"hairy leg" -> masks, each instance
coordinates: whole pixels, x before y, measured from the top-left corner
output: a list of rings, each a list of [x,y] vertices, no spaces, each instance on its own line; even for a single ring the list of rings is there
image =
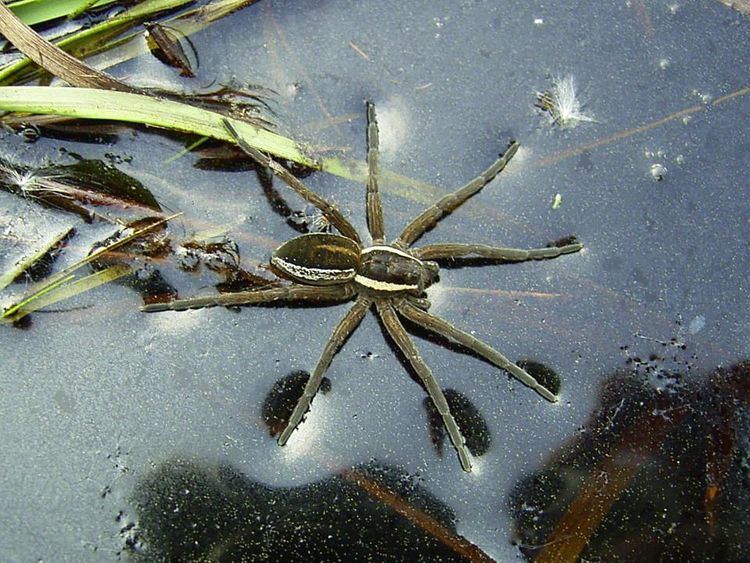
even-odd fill
[[[379,192],[378,181],[379,155],[379,136],[374,104],[367,102],[367,154],[368,176],[367,186],[366,207],[368,228],[374,245],[383,244],[384,240],[384,225],[381,201]]]
[[[477,193],[497,175],[501,172],[517,151],[519,144],[513,141],[504,154],[500,157],[488,168],[477,177],[454,192],[445,196],[418,216],[406,227],[398,238],[394,240],[393,245],[399,248],[403,249],[408,247],[441,219],[454,211],[470,198]]]
[[[492,259],[501,261],[516,262],[531,260],[551,259],[566,254],[574,253],[580,251],[584,245],[580,243],[570,244],[558,247],[554,246],[541,248],[524,249],[497,247],[479,244],[464,244],[445,243],[441,244],[434,244],[412,249],[410,253],[421,260],[437,260],[444,259],[474,257]]]
[[[471,471],[471,462],[464,438],[449,408],[445,395],[434,377],[430,369],[420,356],[413,342],[406,332],[390,302],[386,300],[376,302],[377,308],[387,331],[409,362],[426,388],[427,392],[441,416],[449,436],[457,452],[462,467],[466,472]]]
[[[310,376],[285,428],[279,437],[278,442],[281,446],[285,445],[292,433],[301,421],[310,407],[311,402],[319,387],[323,377],[336,353],[350,335],[359,324],[371,305],[371,300],[365,297],[359,297],[355,303],[338,323],[327,343],[314,370]]]
[[[302,182],[281,165],[243,140],[228,120],[223,119],[224,126],[243,151],[261,165],[267,167],[301,197],[320,210],[339,231],[342,235],[357,242],[361,242],[358,234],[349,221],[330,203],[326,199],[312,191]]]
[[[277,301],[345,301],[351,299],[357,292],[356,287],[352,284],[325,286],[310,286],[299,284],[279,287],[183,299],[162,303],[156,303],[143,306],[141,310],[147,312],[155,312],[171,310],[177,311],[217,306],[247,305],[269,303]]]
[[[543,386],[527,372],[507,358],[501,353],[468,333],[461,330],[444,320],[421,309],[405,300],[401,300],[395,305],[398,312],[406,318],[425,329],[446,337],[471,350],[501,368],[551,402],[557,402],[557,396]]]

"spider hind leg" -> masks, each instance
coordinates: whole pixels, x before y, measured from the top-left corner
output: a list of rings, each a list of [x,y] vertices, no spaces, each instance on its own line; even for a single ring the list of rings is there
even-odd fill
[[[310,407],[313,398],[317,392],[325,373],[338,350],[357,327],[371,305],[371,299],[364,297],[359,297],[355,303],[342,318],[333,331],[321,354],[320,358],[314,370],[307,381],[302,394],[298,400],[286,426],[278,438],[278,444],[281,446],[285,445],[292,433],[302,420]]]
[[[388,333],[406,358],[420,379],[442,419],[452,443],[458,455],[462,468],[469,473],[472,467],[470,456],[460,429],[453,416],[443,392],[429,367],[421,357],[413,342],[406,332],[393,307],[390,300],[378,300],[376,304],[378,312]]]
[[[444,320],[423,310],[406,300],[401,300],[395,304],[396,310],[407,319],[429,331],[438,334],[467,348],[493,364],[499,367],[535,391],[550,402],[557,402],[557,396],[541,384],[526,371],[511,361],[498,351],[468,333],[461,330]]]

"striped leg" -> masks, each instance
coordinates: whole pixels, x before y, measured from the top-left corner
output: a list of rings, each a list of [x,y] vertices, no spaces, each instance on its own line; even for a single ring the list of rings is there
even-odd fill
[[[406,357],[412,367],[420,378],[442,419],[452,443],[457,452],[462,468],[467,472],[471,471],[471,463],[469,454],[465,444],[465,440],[450,410],[444,394],[427,364],[423,361],[410,337],[409,337],[389,301],[383,300],[377,300],[377,309],[387,331],[396,344]]]
[[[217,306],[231,306],[259,304],[277,301],[317,301],[321,302],[332,301],[345,301],[350,299],[358,292],[353,284],[326,286],[310,286],[299,284],[279,287],[183,299],[164,303],[156,303],[143,306],[141,310],[147,312],[155,312],[171,310],[177,311]]]
[[[360,239],[358,234],[349,221],[328,201],[311,190],[302,182],[281,165],[265,154],[253,147],[241,138],[235,129],[227,119],[223,119],[223,125],[241,149],[260,165],[268,168],[301,197],[321,211],[324,215],[339,231],[344,236],[359,243]]]
[[[294,430],[302,420],[308,409],[334,356],[349,336],[359,324],[371,305],[370,299],[360,296],[355,303],[338,323],[327,343],[315,368],[310,376],[285,428],[277,440],[280,446],[285,445]]]
[[[402,249],[408,247],[441,219],[455,210],[477,193],[497,175],[501,172],[516,152],[519,146],[517,142],[513,141],[504,154],[476,178],[454,192],[445,196],[423,212],[410,223],[406,227],[401,234],[392,244]]]
[[[419,308],[404,299],[396,303],[396,310],[406,318],[429,331],[436,333],[462,345],[504,370],[551,402],[557,402],[557,397],[529,374],[498,351],[469,334],[459,329],[448,322]]]
[[[367,157],[368,173],[366,207],[368,228],[374,245],[383,244],[384,240],[384,223],[378,183],[379,155],[379,136],[374,104],[367,102]]]
[[[412,249],[411,253],[421,260],[433,260],[474,257],[510,262],[518,262],[530,260],[538,260],[555,258],[565,254],[578,252],[583,248],[583,244],[577,243],[556,247],[557,246],[531,249],[523,249],[496,247],[478,244],[460,244],[447,243],[443,244],[434,244]]]

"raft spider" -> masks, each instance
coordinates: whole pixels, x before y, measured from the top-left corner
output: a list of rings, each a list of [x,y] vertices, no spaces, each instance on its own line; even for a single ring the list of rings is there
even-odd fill
[[[471,471],[471,460],[464,438],[449,408],[445,395],[402,324],[400,316],[427,330],[457,343],[504,370],[551,402],[558,398],[524,370],[495,349],[448,322],[427,312],[430,305],[424,290],[438,279],[439,261],[470,257],[509,262],[554,258],[581,250],[582,244],[576,243],[527,250],[489,246],[481,244],[443,243],[411,248],[413,243],[445,216],[451,213],[476,194],[502,170],[514,155],[519,145],[513,141],[505,153],[477,177],[456,191],[443,197],[409,223],[397,238],[387,244],[378,185],[378,128],[373,104],[367,102],[367,163],[366,220],[373,243],[365,246],[350,222],[328,201],[314,193],[286,169],[242,140],[227,120],[224,125],[242,149],[260,164],[269,168],[303,198],[317,207],[341,234],[317,233],[301,235],[283,244],[273,252],[270,262],[275,271],[292,282],[288,285],[220,295],[177,300],[167,303],[145,305],[143,311],[181,310],[222,305],[237,306],[281,301],[340,302],[356,299],[354,304],[336,325],[278,441],[283,446],[305,415],[334,356],[373,305],[386,330],[418,376],[440,415],[464,470]]]

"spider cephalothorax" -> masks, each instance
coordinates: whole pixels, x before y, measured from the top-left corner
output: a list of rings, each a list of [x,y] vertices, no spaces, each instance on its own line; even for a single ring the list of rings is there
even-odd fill
[[[334,329],[278,442],[284,445],[307,411],[335,354],[373,305],[388,333],[411,365],[440,414],[464,470],[471,471],[471,460],[463,436],[450,411],[445,395],[401,323],[400,316],[427,330],[454,341],[503,369],[550,401],[557,401],[556,396],[520,367],[493,348],[441,318],[426,312],[430,305],[423,290],[437,280],[439,260],[475,257],[502,262],[513,262],[553,258],[578,251],[584,246],[578,242],[529,250],[497,247],[480,244],[444,243],[411,248],[412,244],[446,215],[451,213],[479,191],[501,171],[516,152],[519,144],[512,142],[504,154],[479,176],[451,194],[445,196],[410,222],[396,239],[386,244],[378,184],[378,131],[373,104],[367,103],[367,153],[368,175],[366,200],[367,222],[372,244],[364,247],[357,232],[335,207],[311,190],[284,168],[243,141],[226,120],[224,124],[240,146],[259,163],[268,167],[302,197],[317,207],[341,234],[317,233],[301,235],[281,245],[272,255],[271,266],[282,276],[294,282],[289,285],[215,296],[201,297],[145,306],[144,311],[180,310],[218,305],[248,305],[282,300],[328,302],[356,300]]]

